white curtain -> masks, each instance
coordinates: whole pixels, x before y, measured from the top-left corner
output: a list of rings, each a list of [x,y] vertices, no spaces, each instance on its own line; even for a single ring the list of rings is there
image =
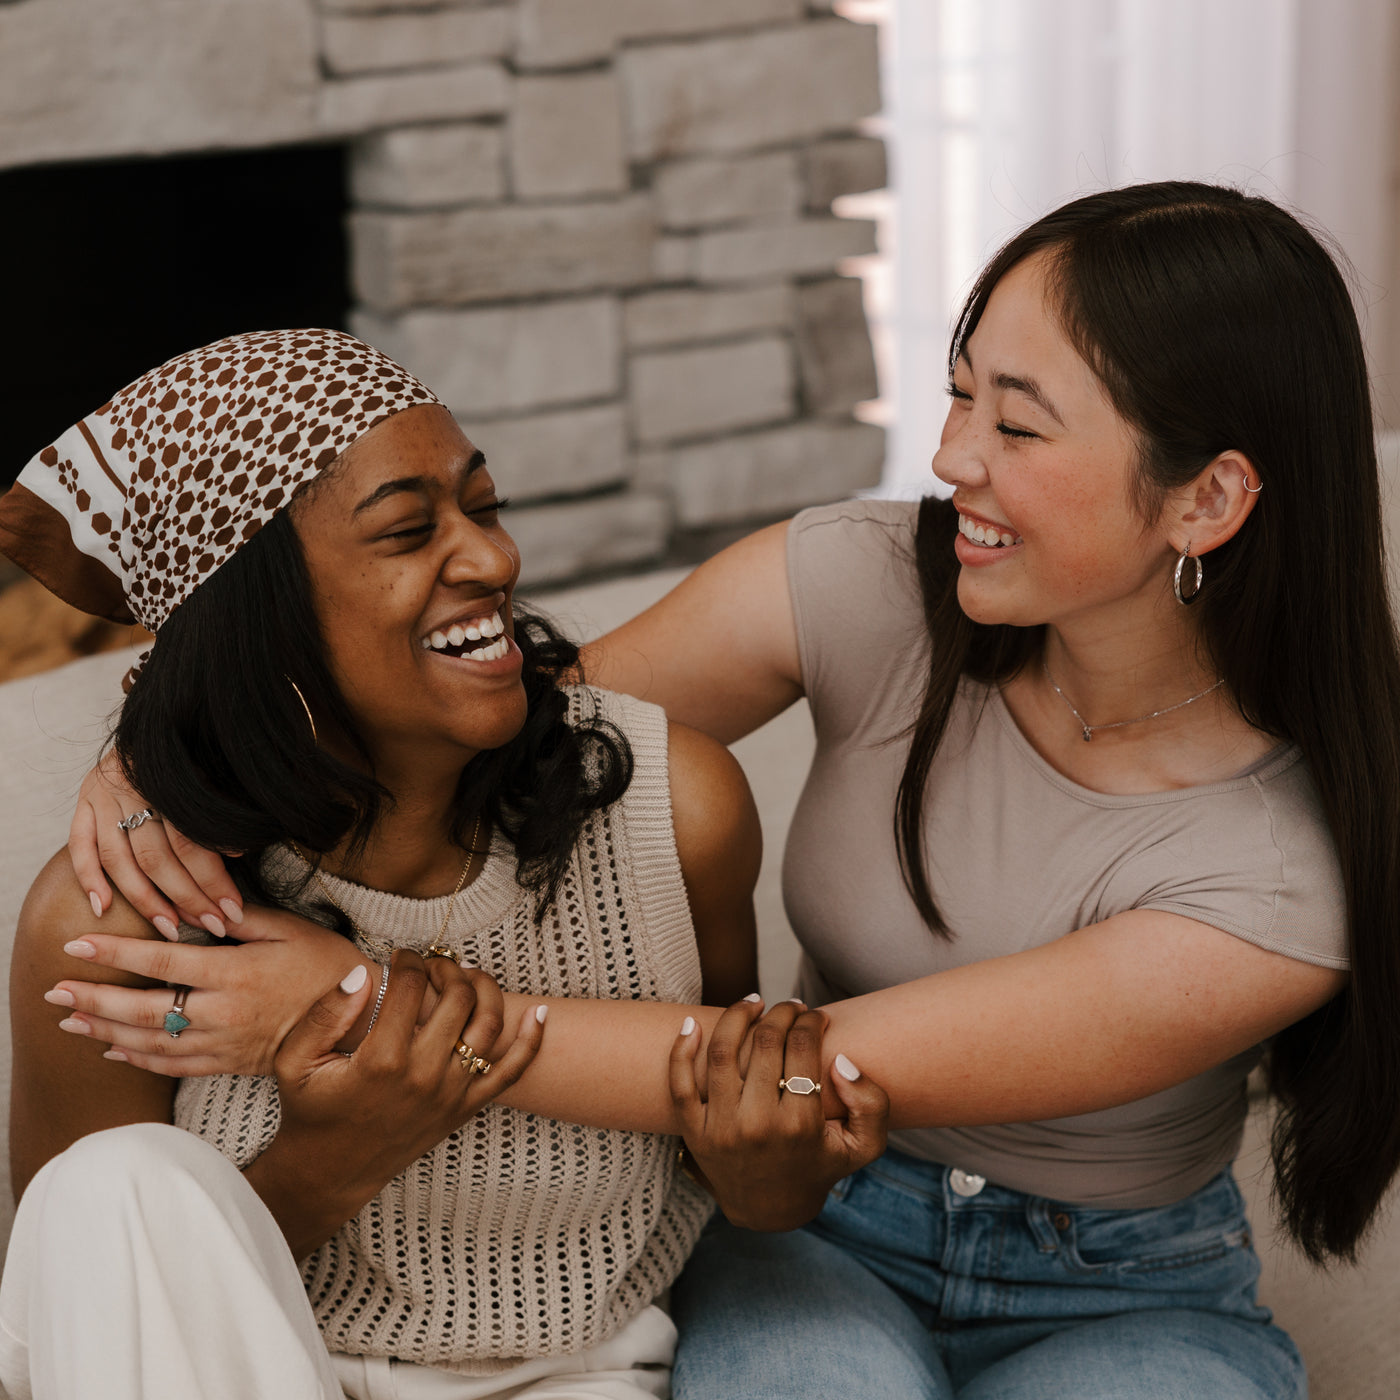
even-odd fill
[[[1167,178],[1222,180],[1286,202],[1332,232],[1356,269],[1356,293],[1377,371],[1386,379],[1392,340],[1400,340],[1400,316],[1382,299],[1393,269],[1397,0],[892,0],[886,78],[893,168],[895,285],[889,312],[895,374],[889,392],[893,434],[885,492],[918,495],[929,488],[928,464],[944,414],[945,357],[950,321],[978,268],[1012,231],[1074,195],[1113,185]],[[1388,384],[1381,382],[1377,398],[1384,415],[1396,420]]]

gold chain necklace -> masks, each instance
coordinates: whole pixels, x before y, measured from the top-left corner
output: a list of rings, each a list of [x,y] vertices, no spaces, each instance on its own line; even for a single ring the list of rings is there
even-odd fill
[[[440,956],[456,959],[456,954],[445,944],[445,938],[458,896],[465,883],[468,870],[476,853],[476,846],[481,826],[481,818],[479,814],[473,827],[467,850],[467,856],[449,900],[447,909],[437,937],[427,950],[426,956]],[[346,918],[357,938],[361,938],[362,934],[354,919],[340,904],[322,878],[319,870],[294,843],[288,842],[290,849],[310,867],[314,880],[330,903]]]
[[[1225,683],[1223,677],[1201,692],[1175,704],[1133,719],[1095,725],[1090,725],[1056,683],[1050,673],[1046,662],[1042,657],[1042,668],[1049,683],[1059,697],[1068,707],[1082,728],[1082,736],[1085,742],[1089,742],[1096,731],[1120,728],[1143,723],[1187,706],[1212,693]]]

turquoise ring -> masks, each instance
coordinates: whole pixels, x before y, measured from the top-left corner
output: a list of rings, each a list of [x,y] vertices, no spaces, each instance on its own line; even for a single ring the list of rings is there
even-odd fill
[[[172,1039],[177,1039],[192,1023],[184,1013],[186,999],[192,989],[188,986],[177,986],[176,997],[171,1009],[164,1015],[163,1028]]]

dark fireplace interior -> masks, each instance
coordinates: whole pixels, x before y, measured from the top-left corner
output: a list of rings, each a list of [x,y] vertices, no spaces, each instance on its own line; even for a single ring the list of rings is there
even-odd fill
[[[344,327],[349,303],[344,219],[347,203],[344,151],[339,146],[310,146],[191,157],[65,164],[0,171],[0,268],[7,280],[0,323],[0,420],[7,426],[0,461],[0,490],[9,485],[34,453],[145,370],[185,350],[239,331],[285,326]]]

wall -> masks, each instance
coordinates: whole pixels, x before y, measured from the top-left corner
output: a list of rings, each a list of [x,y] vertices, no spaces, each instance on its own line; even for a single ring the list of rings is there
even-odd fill
[[[0,4],[0,165],[324,140],[348,141],[355,208],[349,220],[356,304],[350,328],[395,355],[440,392],[523,508],[511,517],[533,581],[562,579],[663,556],[678,531],[703,534],[774,517],[879,481],[884,434],[850,412],[877,392],[859,282],[839,275],[841,259],[873,251],[873,225],[832,216],[832,199],[884,184],[884,148],[857,128],[880,104],[874,32],[815,0],[534,0],[438,4],[380,0],[13,0]]]

